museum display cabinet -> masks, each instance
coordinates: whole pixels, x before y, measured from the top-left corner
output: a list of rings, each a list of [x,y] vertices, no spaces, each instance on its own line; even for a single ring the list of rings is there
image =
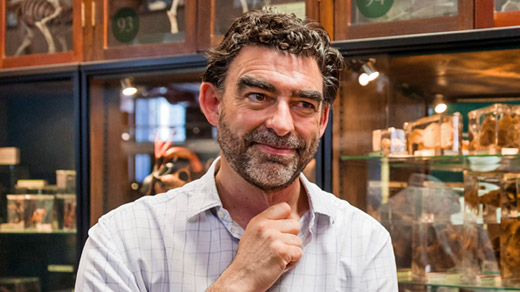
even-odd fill
[[[88,14],[87,21],[92,33],[88,37],[92,39],[93,49],[87,53],[87,60],[101,60],[127,58],[174,55],[196,53],[196,40],[197,0],[159,0],[155,1],[129,0],[121,1],[93,0],[84,6]]]
[[[198,22],[199,29],[198,38],[198,49],[202,50],[214,47],[221,41],[226,30],[231,23],[232,19],[241,15],[243,12],[254,9],[261,9],[267,6],[273,7],[280,11],[293,13],[302,18],[310,18],[319,21],[323,21],[323,24],[332,36],[332,23],[331,21],[333,2],[332,0],[325,1],[307,0],[281,0],[267,1],[263,0],[259,1],[255,0],[233,1],[218,0],[198,0],[198,11],[199,15]],[[326,14],[330,12],[330,16]]]
[[[76,66],[67,66],[13,71],[5,70],[0,73],[0,291],[61,291],[73,289],[77,261],[86,230],[82,229],[81,219],[85,216],[77,205],[82,194],[79,187],[82,173],[80,162],[80,132],[79,75]]]
[[[293,0],[255,1],[251,0],[237,1],[211,0],[158,0],[148,1],[134,0],[118,1],[96,0],[89,5],[92,12],[93,30],[93,37],[97,45],[93,53],[89,55],[90,59],[99,60],[122,58],[190,54],[206,50],[215,45],[221,40],[225,31],[233,18],[248,10],[255,9],[260,9],[266,6],[273,6],[282,11],[292,12],[302,17],[307,16],[319,20],[319,1],[311,0]]]
[[[231,19],[239,15],[244,11],[262,8],[267,5],[274,6],[279,10],[293,12],[300,16],[309,16],[315,19],[319,19],[319,1],[309,0],[246,1],[194,0],[187,1],[177,0],[165,0],[143,1],[138,0],[116,1],[97,0],[85,4],[87,18],[91,23],[92,33],[84,38],[91,38],[96,45],[93,50],[85,49],[86,60],[97,60],[116,59],[132,57],[142,57],[189,54],[203,51],[217,44],[228,25]]]
[[[519,259],[520,157],[518,153],[520,139],[520,63],[516,57],[520,52],[520,30],[510,28],[382,38],[339,42],[335,44],[347,59],[348,69],[342,73],[339,96],[334,106],[332,144],[332,184],[334,193],[370,214],[384,225],[391,235],[398,268],[400,291],[505,291],[520,290],[520,270]]]
[[[405,0],[401,1],[393,0],[345,0],[343,1],[335,1],[334,16],[334,39],[341,40],[411,34],[439,32],[470,29],[474,29],[474,0]]]
[[[0,44],[1,54],[0,67],[16,67],[88,61],[97,61],[114,59],[137,58],[194,54],[209,49],[222,39],[222,35],[232,19],[244,11],[272,6],[281,11],[292,12],[301,17],[308,17],[322,22],[332,35],[333,26],[332,15],[334,0],[319,1],[315,0],[235,1],[209,0],[129,0],[119,1],[97,0],[62,0],[58,1],[38,0],[1,0],[0,5]]]
[[[215,139],[216,131],[206,120],[198,105],[198,95],[201,73],[205,65],[205,59],[201,54],[181,57],[152,59],[128,62],[116,62],[90,65],[83,67],[83,76],[86,86],[84,96],[88,102],[90,149],[90,180],[91,224],[95,224],[100,216],[121,205],[147,195],[154,195],[175,187],[179,187],[196,178],[200,177],[218,154],[219,149]]]
[[[15,67],[77,62],[83,60],[82,0],[62,0],[58,1],[36,0],[1,0],[0,5],[0,67]]]

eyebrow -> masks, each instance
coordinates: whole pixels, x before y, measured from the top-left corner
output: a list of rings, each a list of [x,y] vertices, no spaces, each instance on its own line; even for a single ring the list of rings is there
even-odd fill
[[[243,76],[238,80],[237,85],[237,91],[241,91],[249,87],[258,88],[265,91],[272,93],[276,93],[277,91],[276,87],[272,84],[268,82],[249,76]],[[323,95],[319,91],[313,90],[306,90],[302,89],[298,90],[292,91],[291,96],[296,97],[304,98],[314,100],[318,102],[322,102],[324,100]]]
[[[322,102],[324,100],[323,96],[319,91],[311,90],[297,90],[292,92],[292,96],[295,97],[300,97],[302,98],[314,100],[318,102]]]
[[[268,82],[261,80],[248,76],[244,76],[239,79],[237,83],[237,87],[238,91],[241,91],[249,87],[259,88],[260,89],[268,92],[275,93],[276,91],[276,87],[272,84]]]

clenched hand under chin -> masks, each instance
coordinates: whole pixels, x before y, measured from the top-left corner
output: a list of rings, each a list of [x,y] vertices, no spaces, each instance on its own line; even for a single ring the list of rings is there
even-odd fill
[[[207,291],[265,291],[270,288],[285,270],[295,265],[302,258],[301,239],[297,236],[300,230],[300,225],[297,219],[291,219],[291,207],[285,202],[271,206],[250,220],[240,241],[237,254],[229,266]]]

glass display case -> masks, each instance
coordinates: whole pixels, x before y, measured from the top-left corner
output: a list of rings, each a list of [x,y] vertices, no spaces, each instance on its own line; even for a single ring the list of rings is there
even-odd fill
[[[0,2],[0,44],[2,60],[1,67],[14,67],[60,63],[78,61],[82,61],[83,41],[81,0],[44,1],[22,0],[6,0]]]
[[[178,0],[150,0],[144,1],[132,0],[118,1],[94,0],[90,3],[85,4],[88,24],[92,31],[88,37],[95,46],[86,58],[90,60],[98,60],[173,55],[196,53],[196,38],[197,1],[193,0],[182,1]]]
[[[90,123],[91,206],[91,223],[94,224],[101,215],[125,203],[133,201],[142,196],[159,194],[173,188],[179,187],[201,176],[217,156],[219,149],[216,139],[216,130],[206,120],[198,105],[198,98],[201,73],[205,65],[205,60],[200,54],[193,57],[180,57],[158,60],[142,60],[142,64],[132,62],[86,67],[87,74]],[[118,69],[110,69],[115,65]]]
[[[33,70],[3,71],[0,74],[0,291],[71,291],[74,285],[76,266],[79,255],[77,247],[81,241],[77,228],[77,198],[80,193],[76,183],[79,160],[79,91],[76,85],[78,79],[77,66]]]
[[[335,19],[335,40],[354,39],[409,34],[437,32],[470,29],[474,27],[473,23],[474,5],[473,0],[406,0],[402,1],[382,0],[349,0],[336,2],[334,15]]]
[[[303,19],[307,17],[318,21],[322,20],[320,16],[320,7],[325,14],[328,6],[333,6],[327,1],[305,0],[272,0],[267,1],[247,0],[236,1],[220,0],[200,0],[198,4],[198,11],[201,16],[198,21],[198,26],[202,29],[199,33],[198,49],[201,50],[216,46],[222,39],[225,32],[231,23],[233,19],[239,16],[244,12],[255,9],[262,9],[266,7],[274,7],[277,11],[292,13]],[[323,25],[328,28],[326,17],[322,17],[324,21]]]
[[[391,234],[398,270],[400,291],[520,291],[520,267],[517,263],[520,243],[518,186],[520,174],[517,111],[520,100],[520,87],[518,80],[520,64],[514,56],[520,53],[519,49],[505,49],[507,41],[500,48],[495,46],[502,33],[511,34],[514,30],[456,32],[433,36],[414,36],[405,40],[381,38],[368,41],[347,41],[335,43],[347,59],[348,69],[342,73],[339,96],[334,106],[333,119],[332,163],[333,193],[364,210],[382,223]],[[379,76],[368,82],[361,77],[368,63],[373,71],[379,72]],[[390,146],[407,145],[407,153],[392,152]],[[406,135],[397,135],[399,129],[403,129]]]

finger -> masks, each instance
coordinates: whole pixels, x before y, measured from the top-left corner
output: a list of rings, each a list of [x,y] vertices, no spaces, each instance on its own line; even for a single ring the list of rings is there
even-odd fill
[[[288,233],[296,235],[300,232],[301,226],[299,222],[297,220],[293,219],[278,219],[276,220],[271,220],[269,223],[271,228],[273,228],[283,233]]]
[[[290,246],[289,246],[286,251],[287,253],[287,262],[286,269],[287,269],[295,265],[301,258],[303,254],[303,252],[301,248],[300,247]]]
[[[280,219],[284,219],[288,218],[291,214],[291,207],[286,202],[282,202],[276,204],[269,207],[259,214],[256,216],[263,218],[275,220]]]
[[[290,234],[282,234],[280,238],[280,239],[284,244],[292,246],[300,247],[302,246],[302,242],[301,238],[296,235]]]

